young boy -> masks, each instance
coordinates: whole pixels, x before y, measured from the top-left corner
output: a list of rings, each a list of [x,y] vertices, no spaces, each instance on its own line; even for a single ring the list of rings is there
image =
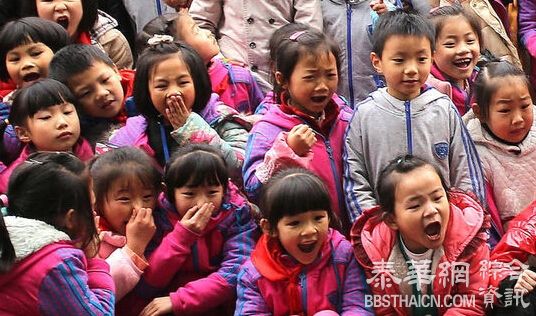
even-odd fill
[[[376,90],[358,105],[347,131],[344,156],[344,187],[350,218],[354,221],[366,209],[377,205],[375,190],[381,170],[396,156],[410,154],[418,156],[438,166],[447,182],[447,186],[475,192],[480,200],[484,201],[484,189],[481,169],[474,146],[452,102],[447,96],[424,84],[430,72],[434,47],[434,30],[426,19],[417,14],[397,10],[383,14],[380,18],[373,35],[373,51],[371,55],[371,61],[377,72],[385,77],[387,87]]]
[[[133,93],[134,71],[125,69],[119,71],[112,60],[103,52],[94,46],[76,44],[67,46],[56,53],[50,63],[49,76],[65,84],[79,101],[81,107],[80,111],[82,134],[94,147],[97,142],[106,142],[113,131],[125,124],[127,116],[132,116],[137,114],[133,106],[127,106],[126,101]]]

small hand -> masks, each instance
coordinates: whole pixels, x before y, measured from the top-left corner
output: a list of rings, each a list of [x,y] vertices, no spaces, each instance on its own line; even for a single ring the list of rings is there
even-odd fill
[[[175,130],[181,127],[186,123],[187,119],[191,112],[191,110],[186,107],[183,97],[181,93],[177,93],[166,97],[166,106],[167,106],[165,110],[166,116],[168,120]]]
[[[169,296],[165,297],[156,298],[144,308],[140,314],[140,316],[145,316],[160,315],[167,314],[172,312],[172,304],[171,299]]]
[[[206,227],[211,217],[215,207],[212,203],[205,203],[201,206],[195,206],[189,209],[184,215],[180,222],[188,229],[193,232],[198,234],[202,232]]]
[[[312,128],[305,124],[301,124],[293,127],[288,134],[287,139],[287,144],[298,156],[302,156],[306,155],[316,141],[316,137],[314,132]]]
[[[140,256],[143,256],[146,247],[154,235],[156,228],[152,214],[152,210],[149,208],[142,208],[138,210],[134,208],[130,219],[126,226],[126,232],[127,246],[135,253]]]
[[[385,4],[383,0],[372,0],[370,4],[371,9],[379,14],[382,14],[388,11],[387,5]]]
[[[523,295],[533,291],[536,286],[536,272],[527,269],[520,275],[514,287],[514,291],[518,291],[522,293]]]

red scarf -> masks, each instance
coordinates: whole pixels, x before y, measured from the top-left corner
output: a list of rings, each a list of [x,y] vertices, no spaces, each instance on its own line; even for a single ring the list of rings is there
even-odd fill
[[[283,281],[287,284],[286,288],[289,305],[289,314],[294,315],[303,315],[303,314],[299,292],[299,285],[298,276],[303,268],[304,264],[298,263],[292,266],[289,266],[282,261],[284,252],[277,238],[270,238],[267,234],[263,234],[258,241],[256,246],[251,255],[252,262],[261,275],[270,281],[274,282]]]
[[[88,32],[81,32],[76,40],[76,43],[80,44],[84,44],[91,45],[91,38]]]
[[[332,126],[336,120],[339,114],[340,110],[337,104],[331,99],[324,109],[325,117],[319,124],[315,118],[308,114],[287,103],[289,99],[287,93],[281,93],[281,100],[280,109],[285,113],[291,115],[296,115],[303,119],[311,126],[316,130],[321,132],[324,136],[328,136],[330,130]]]

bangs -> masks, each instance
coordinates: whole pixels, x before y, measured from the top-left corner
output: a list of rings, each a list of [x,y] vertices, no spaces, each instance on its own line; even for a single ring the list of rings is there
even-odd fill
[[[221,185],[225,188],[227,184],[228,174],[226,167],[221,160],[217,156],[210,154],[201,154],[201,152],[193,152],[182,157],[172,164],[166,178],[167,179],[172,182],[172,187],[179,188],[184,186],[195,187],[206,185],[216,186]]]

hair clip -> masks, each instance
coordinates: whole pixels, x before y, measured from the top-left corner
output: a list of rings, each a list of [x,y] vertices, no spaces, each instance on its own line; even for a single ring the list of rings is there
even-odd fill
[[[150,38],[148,39],[147,44],[152,47],[163,44],[169,44],[173,43],[174,40],[172,36],[168,35],[159,34],[155,34]]]
[[[302,35],[308,31],[302,30],[304,31],[299,31],[292,34],[289,38],[289,40],[296,42],[297,42],[298,38]]]

